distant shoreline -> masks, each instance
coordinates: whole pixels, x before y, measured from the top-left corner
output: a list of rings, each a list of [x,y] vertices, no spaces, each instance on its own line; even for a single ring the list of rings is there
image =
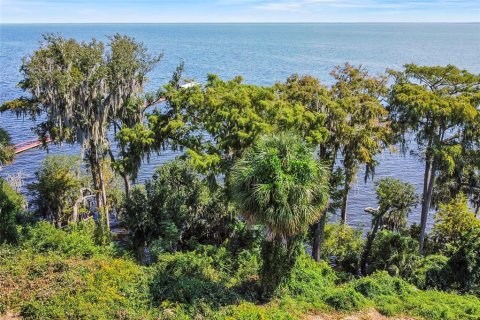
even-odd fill
[[[0,26],[7,25],[193,25],[197,24],[210,25],[264,25],[287,24],[352,24],[422,24],[480,24],[480,21],[462,22],[435,22],[430,22],[11,22],[5,23],[1,22]]]

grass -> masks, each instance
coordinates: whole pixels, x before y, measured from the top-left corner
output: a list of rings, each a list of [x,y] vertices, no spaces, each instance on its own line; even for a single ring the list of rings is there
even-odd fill
[[[157,262],[150,266],[140,266],[132,258],[116,255],[114,250],[97,246],[81,236],[90,229],[59,231],[52,237],[48,225],[30,231],[30,237],[17,247],[0,245],[0,315],[8,312],[19,313],[26,319],[188,319],[197,318],[220,319],[304,319],[306,315],[343,313],[348,314],[373,309],[388,317],[401,315],[422,319],[480,319],[480,301],[477,297],[430,290],[421,290],[399,278],[380,272],[358,280],[345,281],[325,263],[317,263],[305,255],[300,258],[287,285],[283,287],[279,297],[266,304],[259,303],[256,295],[258,283],[255,273],[259,266],[255,255],[243,253],[234,257],[225,248],[204,247],[194,252],[167,254],[161,254]],[[74,244],[83,244],[83,248],[75,249]],[[71,233],[80,233],[79,237],[71,237]]]

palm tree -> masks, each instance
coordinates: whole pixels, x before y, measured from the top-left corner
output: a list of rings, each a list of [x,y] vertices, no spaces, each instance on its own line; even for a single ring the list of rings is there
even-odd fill
[[[291,134],[287,133],[262,138],[243,154],[245,155],[235,163],[231,176],[231,185],[233,198],[242,216],[248,223],[265,225],[266,238],[263,244],[262,251],[263,264],[261,271],[262,298],[270,299],[279,286],[288,278],[298,256],[303,250],[303,237],[308,226],[315,222],[320,218],[328,200],[328,171],[320,162],[314,159],[314,150],[299,138]]]
[[[3,165],[11,163],[14,159],[15,153],[14,147],[10,144],[10,140],[11,140],[9,135],[6,131],[1,128],[0,129],[0,167]]]

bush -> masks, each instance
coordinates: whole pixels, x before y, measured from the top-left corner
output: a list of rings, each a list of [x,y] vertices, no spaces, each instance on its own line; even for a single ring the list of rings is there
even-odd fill
[[[374,298],[378,296],[400,296],[404,294],[412,292],[413,288],[404,281],[398,278],[389,276],[386,271],[380,271],[368,277],[364,278],[354,281],[351,285],[356,291],[360,293],[364,296],[368,298]]]
[[[27,186],[30,191],[33,198],[32,202],[36,210],[37,215],[52,222],[58,227],[65,225],[72,220],[74,213],[74,208],[81,194],[81,188],[86,186],[86,180],[81,174],[81,162],[79,157],[66,155],[48,155],[42,162],[40,169],[35,174],[36,181]]]
[[[148,273],[142,268],[130,261],[101,257],[96,257],[89,259],[63,258],[51,252],[47,254],[34,254],[30,251],[17,249],[0,258],[0,281],[2,289],[0,293],[0,305],[3,304],[7,310],[20,311],[23,319],[147,319],[154,310],[149,310],[148,289]]]
[[[157,252],[174,252],[180,250],[192,249],[198,244],[221,244],[231,235],[233,223],[233,214],[225,203],[225,197],[224,190],[220,187],[215,190],[211,189],[206,181],[201,178],[186,161],[176,160],[157,168],[152,180],[147,182],[144,189],[134,188],[130,197],[126,202],[124,221],[131,234],[134,249],[141,249],[145,246],[150,246],[155,240]]]
[[[154,265],[153,278],[150,287],[150,291],[154,302],[158,304],[165,300],[197,306],[206,303],[216,307],[232,303],[239,300],[239,296],[234,291],[227,287],[224,280],[226,277],[219,268],[214,268],[214,259],[205,254],[200,254],[196,252],[188,252],[186,253],[164,254],[160,255],[158,262]]]
[[[480,229],[480,222],[477,218],[474,213],[469,210],[467,198],[462,194],[461,194],[447,204],[441,204],[435,216],[435,221],[432,233],[436,243],[436,246],[440,248],[440,250],[446,253],[456,250],[464,234],[474,229]]]
[[[322,298],[326,291],[335,286],[335,281],[337,281],[337,276],[331,267],[325,262],[316,263],[310,256],[303,254],[298,260],[292,272],[290,280],[286,286],[288,294],[296,298],[309,300],[311,302],[316,302]]]
[[[365,307],[367,302],[365,298],[360,294],[354,290],[350,288],[344,288],[340,289],[335,289],[330,293],[328,295],[325,300],[328,305],[334,308],[339,311],[356,311],[361,309]]]
[[[422,259],[411,275],[408,279],[414,285],[421,289],[426,289],[447,290],[451,286],[452,278],[452,273],[448,266],[448,258],[441,255],[431,255]]]
[[[102,253],[108,253],[108,248],[97,246],[94,241],[95,229],[95,224],[93,220],[89,220],[76,224],[72,224],[63,229],[59,229],[48,223],[43,221],[39,222],[35,225],[28,228],[26,234],[23,244],[24,248],[32,250],[37,253],[46,253],[53,252],[63,257],[74,257],[87,258]]]
[[[275,305],[271,306],[259,306],[252,303],[244,302],[237,306],[233,306],[229,307],[216,317],[216,319],[237,320],[290,320],[297,318],[293,316],[287,311],[285,311]]]
[[[6,164],[9,164],[14,160],[15,156],[15,148],[11,143],[11,138],[9,134],[4,129],[0,128],[0,167]]]
[[[325,232],[325,241],[323,245],[323,256],[332,260],[337,267],[341,270],[353,274],[357,274],[360,255],[363,247],[363,243],[361,231],[342,224],[327,224]]]
[[[372,273],[378,270],[387,270],[392,275],[396,275],[408,278],[412,273],[417,263],[420,258],[418,250],[418,242],[412,238],[388,231],[380,231],[374,240],[371,253],[368,259],[368,273]]]
[[[480,316],[480,304],[477,298],[470,296],[461,296],[454,294],[441,292],[430,290],[426,291],[422,291],[407,283],[402,279],[390,276],[387,272],[378,272],[370,276],[354,281],[347,286],[360,293],[371,301],[376,308],[383,314],[390,316],[394,315],[403,314],[422,317],[426,319],[438,320],[449,319],[478,319]]]
[[[23,208],[25,201],[23,197],[15,192],[7,183],[7,182],[0,177],[0,244],[7,242],[9,243],[13,243],[17,242],[19,238],[19,234],[17,228],[17,218],[23,210]]]
[[[423,291],[419,290],[403,297],[402,297],[404,313],[410,315],[422,317],[426,319],[437,320],[475,320],[480,319],[480,304],[478,299],[471,296],[463,296],[431,290]]]
[[[458,246],[458,247],[448,262],[448,268],[453,271],[453,288],[463,293],[470,293],[480,296],[480,227],[463,234]]]

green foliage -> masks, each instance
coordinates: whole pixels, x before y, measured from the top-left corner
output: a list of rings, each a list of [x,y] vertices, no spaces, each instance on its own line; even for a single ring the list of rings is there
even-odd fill
[[[297,137],[290,134],[281,134],[275,136],[265,137],[258,141],[252,148],[247,150],[242,158],[236,162],[231,174],[231,188],[234,201],[243,217],[251,224],[260,224],[264,226],[267,233],[267,238],[262,247],[262,254],[263,262],[260,274],[264,298],[268,299],[273,295],[279,286],[287,280],[298,256],[303,249],[303,234],[309,225],[317,221],[326,205],[328,197],[327,181],[328,176],[323,166],[313,158],[313,150]]]
[[[86,184],[85,178],[81,176],[80,159],[74,156],[60,155],[48,155],[42,163],[40,169],[35,173],[36,181],[27,186],[33,197],[33,203],[39,216],[53,222],[56,226],[62,226],[72,220],[73,211],[75,206],[78,206],[77,201],[82,199],[82,189]]]
[[[258,136],[271,131],[273,115],[276,110],[276,98],[271,88],[243,84],[241,76],[225,82],[215,75],[209,75],[205,88],[198,86],[187,88],[180,88],[171,84],[167,86],[164,93],[168,103],[168,109],[164,114],[156,113],[150,118],[155,135],[161,137],[168,135],[172,136],[174,145],[188,148],[188,156],[198,170],[215,173],[228,171],[235,159],[241,155],[243,151],[253,143]],[[203,135],[207,133],[209,137]]]
[[[25,206],[25,201],[23,197],[15,192],[7,182],[0,177],[0,244],[5,242],[10,243],[14,243],[18,240],[19,236],[17,228],[17,218],[23,210],[24,204]]]
[[[276,306],[259,306],[248,302],[244,302],[236,306],[231,306],[225,310],[220,314],[217,315],[216,319],[235,320],[259,320],[257,319],[266,320],[287,320],[296,319],[289,312],[281,309]]]
[[[304,253],[299,257],[295,266],[292,271],[290,280],[288,282],[285,286],[288,294],[299,299],[307,299],[310,301],[320,300],[322,297],[322,293],[327,292],[331,287],[335,286],[335,282],[339,279],[336,274],[326,262],[316,262],[310,257]]]
[[[39,214],[57,225],[40,222],[21,229],[17,225],[24,201],[0,178],[0,315],[12,310],[27,319],[182,319],[201,318],[224,319],[296,319],[326,311],[354,312],[373,307],[388,316],[402,315],[430,319],[480,319],[480,301],[474,296],[420,290],[397,277],[401,276],[421,288],[480,295],[480,229],[478,220],[467,208],[467,196],[478,210],[479,122],[480,77],[454,67],[421,67],[408,64],[402,72],[391,72],[395,79],[389,95],[388,116],[382,100],[387,92],[385,76],[373,77],[364,68],[345,65],[331,72],[335,83],[329,89],[312,77],[294,75],[272,87],[244,84],[240,76],[228,82],[210,74],[205,85],[180,86],[183,64],[176,70],[170,83],[154,94],[142,95],[147,74],[160,59],[149,55],[144,45],[126,36],[115,35],[109,39],[108,49],[98,41],[82,42],[47,34],[41,47],[23,61],[21,87],[28,95],[0,107],[33,117],[45,113],[35,130],[41,138],[82,144],[92,177],[93,192],[101,194],[98,226],[92,220],[75,224],[87,184],[81,177],[78,159],[48,156],[31,187]],[[439,207],[432,236],[436,250],[449,255],[420,257],[416,241],[405,235],[406,218],[418,201],[413,187],[394,179],[382,179],[377,185],[378,210],[373,210],[372,231],[365,243],[360,232],[341,224],[315,228],[316,253],[334,262],[335,270],[324,261],[317,263],[305,254],[306,229],[337,208],[342,197],[342,219],[345,223],[348,194],[361,165],[366,164],[366,177],[373,176],[377,155],[391,142],[392,128],[399,142],[405,142],[405,135],[415,135],[420,155],[425,161],[425,183],[419,234],[422,252],[427,214],[432,202]],[[126,257],[115,259],[107,223],[108,207],[121,214],[135,249],[153,256],[150,267],[142,266]],[[168,144],[176,151],[185,151],[184,157],[158,168],[152,180],[130,192],[130,182],[136,179],[143,159]],[[9,136],[0,129],[0,165],[13,160]],[[113,154],[107,134],[113,127],[119,153]],[[147,108],[165,99],[167,105],[144,118]],[[110,168],[123,177],[125,196]],[[341,168],[335,169],[338,153],[342,153]],[[242,218],[236,219],[232,204],[236,206]],[[359,272],[372,275],[352,280]],[[324,251],[318,244],[325,234]],[[455,196],[451,204],[438,204]],[[313,157],[315,146],[321,163]]]
[[[226,286],[224,270],[220,267],[215,265],[214,258],[205,254],[193,252],[184,253],[166,254],[160,256],[158,261],[154,267],[153,281],[150,286],[150,290],[154,301],[158,302],[166,300],[173,302],[183,303],[195,306],[204,303],[217,307],[228,304],[232,304],[239,300],[238,294]]]
[[[325,262],[317,263],[304,253],[298,258],[289,281],[283,288],[284,295],[266,304],[259,304],[256,296],[249,293],[256,284],[249,276],[239,278],[236,269],[238,264],[246,264],[223,248],[211,246],[201,247],[195,252],[162,253],[157,263],[147,267],[142,267],[130,260],[95,254],[89,258],[80,258],[82,254],[63,253],[65,247],[55,246],[46,251],[31,250],[33,239],[22,247],[0,246],[0,305],[5,311],[20,312],[24,318],[36,319],[40,318],[125,319],[187,319],[198,318],[221,319],[302,319],[307,315],[334,311],[349,312],[372,307],[389,316],[401,315],[429,319],[479,319],[480,305],[478,298],[434,291],[419,290],[400,279],[381,272],[339,286],[337,274]],[[51,232],[44,224],[37,227],[44,233]],[[55,236],[66,237],[67,232]]]
[[[451,285],[453,279],[452,272],[448,265],[449,258],[441,255],[429,255],[420,261],[408,280],[410,282],[419,288],[424,289],[447,290]]]
[[[279,294],[278,289],[283,285],[287,284],[290,278],[293,269],[299,256],[304,252],[304,237],[302,233],[300,235],[288,237],[288,242],[278,238],[271,240],[266,239],[262,245],[261,258],[262,256],[262,265],[260,271],[260,283],[262,294],[262,299],[267,300],[271,299],[275,295]]]
[[[132,123],[133,127],[126,126],[119,131],[116,137],[120,148],[120,158],[116,160],[113,164],[114,169],[124,175],[128,174],[132,180],[136,180],[142,161],[146,155],[148,155],[153,147],[155,141],[153,131],[152,131],[140,121]]]
[[[142,247],[156,241],[157,249],[161,251],[173,251],[194,247],[196,243],[213,243],[220,244],[233,232],[232,214],[224,199],[223,188],[212,190],[206,181],[201,178],[186,161],[176,160],[159,167],[153,177],[152,181],[147,182],[144,190],[140,188],[134,189],[130,197],[126,202],[124,221],[130,231],[134,247]]]
[[[11,138],[9,134],[4,129],[0,128],[0,169],[2,165],[9,164],[14,160],[15,154],[15,150],[13,146],[11,144]]]
[[[141,319],[154,318],[148,308],[148,290],[146,274],[144,270],[132,262],[120,259],[94,258],[86,260],[64,259],[54,255],[33,255],[23,252],[16,252],[0,261],[0,280],[2,287],[0,294],[0,304],[4,303],[9,310],[18,311],[24,319]]]
[[[273,239],[277,236],[286,238],[304,231],[309,225],[318,220],[328,199],[327,183],[328,175],[325,169],[313,156],[313,150],[297,137],[291,134],[282,134],[262,138],[250,149],[246,151],[243,158],[238,161],[232,171],[231,180],[231,187],[234,200],[243,217],[253,223],[264,225]]]
[[[46,222],[39,222],[35,225],[27,228],[25,238],[22,244],[24,248],[40,254],[46,254],[50,252],[54,252],[59,255],[67,258],[71,257],[88,258],[103,252],[107,253],[106,249],[95,245],[95,224],[92,219],[87,221],[69,225],[63,229],[59,229]]]
[[[341,116],[336,113],[339,111],[332,99],[330,90],[326,87],[320,84],[319,80],[310,76],[300,76],[296,74],[289,77],[285,83],[277,83],[274,88],[279,94],[281,99],[287,103],[279,111],[277,118],[277,125],[280,130],[291,130],[297,132],[309,143],[314,144],[331,145],[333,138],[335,125],[334,122]],[[323,158],[322,160],[330,160]]]
[[[448,262],[448,268],[453,271],[453,277],[454,279],[453,288],[461,292],[475,294],[480,297],[480,228],[476,228],[464,234],[455,251]]]
[[[378,231],[384,229],[399,232],[404,232],[406,228],[408,214],[412,211],[413,207],[418,203],[418,198],[414,186],[408,183],[404,183],[397,179],[389,178],[385,178],[376,183],[376,187],[377,201],[379,205],[377,209],[365,209],[373,216],[371,230],[368,234],[361,260],[361,272],[364,273],[368,272],[367,267],[368,259],[371,252],[374,241]]]
[[[101,163],[110,150],[108,133],[112,126],[122,126],[127,119],[141,123],[143,113],[148,105],[147,101],[137,101],[144,88],[147,74],[161,58],[149,56],[145,46],[132,38],[118,34],[109,38],[108,51],[103,43],[93,39],[89,42],[79,42],[74,39],[66,39],[59,35],[45,34],[40,48],[24,59],[21,68],[23,77],[18,86],[27,93],[28,98],[24,97],[4,104],[2,110],[10,109],[20,115],[27,115],[34,119],[42,113],[46,116],[36,123],[34,130],[44,142],[48,138],[55,142],[79,143],[85,151],[94,187],[101,194],[99,207],[107,207],[106,187],[102,172]],[[137,107],[136,112],[131,113],[133,107]],[[106,216],[108,212],[101,210]]]
[[[398,278],[389,276],[386,271],[379,271],[368,277],[362,278],[353,282],[351,285],[355,290],[360,293],[364,296],[368,298],[374,298],[378,296],[399,296],[405,294],[410,293],[414,291],[414,289],[404,281]]]
[[[349,289],[341,289],[333,290],[326,298],[326,303],[330,306],[337,310],[342,311],[356,311],[361,309],[365,307],[366,301],[364,297],[353,289],[347,288]]]
[[[382,229],[400,232],[405,230],[407,225],[407,217],[412,210],[418,203],[418,196],[415,191],[415,187],[411,184],[402,182],[400,180],[391,178],[385,178],[376,183],[376,191],[379,208],[375,216],[381,216],[381,225]]]
[[[428,212],[433,203],[435,191],[435,180],[437,176],[451,176],[455,171],[454,181],[455,187],[447,193],[451,196],[456,196],[463,188],[464,169],[468,169],[478,158],[479,137],[478,133],[479,119],[478,101],[480,94],[480,75],[472,74],[465,70],[461,70],[452,65],[444,66],[419,66],[412,64],[407,64],[403,72],[389,72],[395,77],[395,82],[390,90],[388,110],[394,132],[406,151],[406,136],[411,134],[415,135],[418,156],[425,161],[420,241],[420,250],[423,254],[423,250]]]
[[[346,223],[348,196],[351,186],[355,180],[360,165],[366,164],[365,180],[374,174],[377,163],[374,156],[382,152],[385,146],[389,145],[391,138],[390,126],[387,120],[387,111],[381,102],[382,97],[387,93],[386,76],[375,77],[370,75],[364,67],[353,67],[347,63],[343,66],[337,66],[331,74],[336,81],[332,88],[333,97],[338,104],[347,114],[342,125],[341,134],[335,137],[340,140],[343,158],[342,163],[345,175],[341,213],[341,220]]]
[[[453,199],[447,204],[441,204],[435,215],[435,223],[432,231],[434,240],[435,240],[437,245],[444,251],[451,251],[458,247],[458,245],[462,238],[463,234],[473,229],[480,229],[480,222],[474,214],[474,213],[469,210],[466,197],[462,194]]]
[[[327,224],[325,232],[325,240],[323,250],[323,257],[329,260],[333,260],[334,264],[340,268],[340,270],[354,274],[357,274],[360,256],[364,243],[361,230],[357,230],[344,224]]]
[[[162,140],[164,136],[169,136],[175,147],[187,147],[187,155],[196,168],[206,173],[228,173],[234,163],[260,136],[274,132],[291,130],[296,132],[310,143],[317,144],[325,140],[328,133],[324,127],[324,115],[299,101],[288,98],[289,93],[283,93],[287,88],[279,84],[275,88],[243,84],[241,76],[225,82],[217,76],[210,74],[204,88],[197,86],[182,88],[171,83],[166,86],[164,94],[167,99],[168,110],[164,113],[156,112],[149,119],[157,140]]]
[[[387,270],[390,274],[404,277],[408,277],[413,271],[419,258],[418,247],[418,242],[410,237],[388,231],[380,231],[374,241],[370,257],[368,259],[368,274],[377,270]]]
[[[371,304],[377,307],[378,310],[384,314],[390,316],[401,314],[435,320],[452,319],[477,319],[480,315],[480,306],[477,298],[470,296],[463,296],[435,291],[423,291],[419,290],[400,279],[389,275],[385,272],[378,272],[370,276],[351,282],[348,286],[354,289],[369,299]]]

